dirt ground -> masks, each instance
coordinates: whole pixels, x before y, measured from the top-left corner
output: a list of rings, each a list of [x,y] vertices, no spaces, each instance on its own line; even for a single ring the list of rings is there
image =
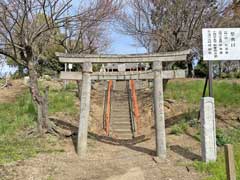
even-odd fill
[[[196,160],[200,160],[200,143],[194,137],[195,132],[190,127],[186,133],[179,136],[169,134],[171,125],[175,123],[174,119],[187,111],[187,107],[183,104],[179,104],[171,100],[165,101],[167,142],[167,160],[162,160],[155,157],[155,142],[154,125],[152,115],[152,109],[151,92],[147,90],[138,93],[142,94],[139,98],[139,105],[141,108],[142,134],[133,141],[127,141],[123,142],[110,137],[106,137],[101,129],[102,116],[101,112],[102,104],[102,94],[93,89],[90,125],[89,130],[88,151],[86,157],[78,157],[75,150],[76,142],[76,133],[70,137],[59,140],[60,146],[65,151],[56,153],[42,153],[33,158],[5,165],[0,167],[0,179],[3,180],[200,180],[207,176],[195,171],[191,164]],[[66,117],[61,113],[55,115],[72,131],[77,132],[78,119]],[[6,90],[10,93],[9,97],[15,97],[19,91],[10,92]],[[1,93],[0,102],[4,102],[4,98]],[[222,116],[227,113],[225,111]]]
[[[16,96],[17,96],[23,92],[23,90],[27,88],[23,83],[23,80],[11,80],[8,87],[6,88],[0,89],[0,103],[6,103],[13,102],[15,100]]]
[[[200,147],[199,143],[189,136],[185,135],[179,136],[168,135],[167,139],[168,143],[168,156],[166,160],[161,160],[154,157],[155,151],[155,141],[154,136],[143,142],[135,144],[130,143],[122,144],[118,144],[116,140],[100,136],[90,135],[88,146],[88,152],[86,157],[81,158],[76,155],[73,141],[70,139],[66,139],[61,142],[64,152],[52,154],[40,154],[36,157],[31,159],[10,164],[0,168],[0,179],[9,180],[48,180],[52,179],[61,180],[138,180],[198,180],[205,176],[198,173],[190,166],[191,161],[199,159],[199,151]]]

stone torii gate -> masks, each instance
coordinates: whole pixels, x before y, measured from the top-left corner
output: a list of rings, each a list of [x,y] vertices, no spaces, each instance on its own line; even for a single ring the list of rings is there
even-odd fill
[[[156,132],[156,155],[161,158],[166,158],[166,145],[165,124],[164,109],[163,86],[163,79],[184,78],[185,76],[185,70],[177,70],[163,71],[162,66],[162,62],[171,62],[184,61],[187,59],[187,55],[190,54],[190,49],[185,51],[173,52],[165,53],[147,54],[125,55],[91,55],[71,54],[55,53],[59,58],[60,62],[65,63],[72,63],[70,64],[79,63],[82,65],[82,72],[61,72],[60,78],[66,80],[82,80],[82,86],[80,108],[80,117],[77,146],[77,151],[80,156],[86,155],[87,147],[88,123],[90,108],[91,80],[132,80],[145,79],[154,80],[154,86],[153,90],[154,100],[154,113]],[[152,70],[145,71],[131,72],[92,72],[92,64],[96,64],[115,63],[152,63]]]

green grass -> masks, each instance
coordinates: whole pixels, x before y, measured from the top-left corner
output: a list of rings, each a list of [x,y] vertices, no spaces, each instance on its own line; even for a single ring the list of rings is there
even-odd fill
[[[39,153],[55,153],[62,152],[64,151],[60,148],[56,148],[55,145],[57,143],[57,139],[54,137],[43,138],[31,137],[25,137],[21,136],[17,137],[18,136],[9,137],[7,136],[3,137],[3,135],[0,139],[0,165],[20,160],[23,160],[32,157],[36,156]]]
[[[16,133],[16,131],[22,130],[27,127],[34,126],[36,123],[37,113],[35,109],[36,109],[32,101],[29,93],[25,92],[23,95],[17,98],[15,103],[6,103],[0,104],[0,136],[6,134],[11,134]],[[58,112],[63,112],[72,114],[76,113],[78,108],[76,107],[75,102],[75,98],[72,93],[70,93],[66,91],[60,91],[58,92],[54,91],[50,91],[49,96],[49,113],[52,114]]]
[[[217,129],[217,143],[220,150],[218,154],[217,162],[207,163],[197,161],[192,165],[199,171],[207,174],[210,176],[205,180],[226,180],[225,160],[224,155],[223,149],[223,145],[229,143],[234,144],[235,161],[237,174],[237,180],[240,180],[240,128],[233,129]],[[192,81],[173,81],[168,83],[167,88],[165,92],[165,98],[175,99],[179,102],[183,102],[188,103],[194,108],[199,107],[200,101],[202,95],[204,84],[204,80],[196,80]],[[213,87],[214,91],[214,95],[216,107],[226,107],[235,109],[239,109],[240,103],[240,83],[237,83],[231,80],[214,80]],[[196,140],[200,141],[200,133],[198,125],[196,121],[197,113],[190,110],[186,113],[181,118],[178,123],[171,128],[171,132],[178,135],[179,134],[184,133],[188,125],[192,126],[197,128],[198,130],[195,136]]]
[[[185,101],[192,104],[197,105],[199,105],[203,90],[204,86],[204,80],[196,80],[192,81],[175,81],[171,82],[171,81],[168,83],[167,88],[165,92],[165,97],[168,98],[175,99],[179,101]],[[226,80],[224,81],[214,80],[213,86],[214,94],[215,101],[217,106],[224,106],[239,107],[240,101],[240,83],[235,83],[231,81]]]
[[[18,135],[22,132],[31,127],[35,127],[37,114],[34,105],[28,92],[24,92],[22,96],[18,97],[14,103],[8,103],[0,104],[0,164],[2,164],[35,156],[40,152],[52,152],[51,147],[49,150],[49,140],[46,141],[40,138],[29,138]],[[165,95],[166,98],[175,99],[178,101],[185,101],[191,105],[199,105],[205,80],[196,80],[194,81],[185,81],[169,82]],[[76,83],[69,83],[65,91],[63,90],[49,90],[49,115],[59,112],[63,112],[74,116],[78,112],[78,108],[75,103],[77,99],[73,91],[71,91],[76,89]],[[220,81],[214,80],[214,95],[217,106],[226,106],[235,108],[239,108],[240,100],[240,84],[232,83],[232,81]],[[179,134],[184,133],[189,126],[193,127],[198,125],[196,119],[198,113],[195,111],[194,107],[183,115],[176,126],[172,128],[172,133]],[[211,174],[217,178],[224,174],[224,165],[222,152],[220,152],[218,162],[216,163],[205,164],[200,162],[195,162],[195,167],[199,170]],[[233,142],[239,142],[240,134],[240,130],[233,130],[219,134],[220,143]],[[236,146],[236,161],[239,168],[240,155],[239,146]]]
[[[32,157],[36,155],[41,152],[55,152],[60,150],[50,147],[51,143],[48,138],[30,137],[23,137],[22,133],[28,129],[36,126],[36,122],[37,114],[36,109],[29,93],[25,91],[21,96],[17,98],[15,102],[11,103],[4,103],[0,104],[0,164],[3,164]],[[63,112],[72,114],[77,112],[77,108],[75,104],[74,94],[66,91],[53,91],[53,90],[49,92],[49,113],[53,114],[57,112]]]
[[[182,121],[181,122],[172,126],[170,132],[171,134],[180,135],[186,132],[188,128],[188,124],[186,122]]]
[[[5,80],[0,78],[0,85],[5,83]]]
[[[199,128],[198,115],[199,112],[196,110],[188,109],[188,111],[184,113],[180,116],[175,118],[176,124],[173,125],[170,130],[170,134],[180,135],[186,132],[189,127]]]
[[[218,153],[218,158],[216,162],[212,162],[207,164],[203,162],[199,162],[197,161],[193,164],[196,169],[201,172],[207,173],[210,176],[205,180],[226,180],[225,160],[224,154],[223,145],[229,143],[234,145],[235,164],[236,168],[237,176],[237,180],[240,180],[240,132],[240,128],[235,128],[237,129],[231,129],[225,130],[225,132],[222,130],[217,130],[217,144],[222,147],[220,147],[220,151]]]
[[[77,89],[77,83],[75,82],[68,82],[65,89],[66,89],[66,91]]]
[[[0,104],[0,136],[3,135],[10,135],[15,134],[20,130],[22,130],[27,127],[33,126],[35,123],[37,114],[33,103],[32,103],[30,95],[26,93],[25,93],[20,97],[18,97],[15,103],[6,103]]]
[[[203,180],[224,180],[228,179],[226,177],[225,161],[223,147],[220,152],[218,154],[218,158],[216,162],[212,162],[207,164],[205,163],[196,161],[194,164],[194,166],[197,170],[201,172],[206,173],[210,176],[209,177]],[[235,163],[237,175],[237,180],[240,180],[240,144],[236,144],[234,147]]]
[[[66,90],[67,91],[50,91],[49,96],[49,113],[52,114],[58,112],[63,112],[68,113],[73,115],[77,113],[78,111],[78,109],[75,104],[76,98],[73,93],[70,92]]]

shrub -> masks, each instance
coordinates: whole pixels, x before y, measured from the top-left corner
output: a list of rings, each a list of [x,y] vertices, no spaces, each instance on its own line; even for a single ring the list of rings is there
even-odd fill
[[[170,132],[171,134],[180,135],[187,131],[188,127],[188,124],[186,122],[182,121],[180,123],[176,124],[173,126],[172,127]]]
[[[76,83],[70,82],[68,82],[66,86],[66,89],[64,90],[75,90],[77,87]]]
[[[206,62],[205,62],[201,60],[195,68],[194,71],[195,77],[202,78],[206,77],[208,73],[208,68]]]
[[[216,134],[216,142],[218,146],[222,146],[231,142],[230,138],[226,135],[227,134],[222,131],[223,130],[217,129]]]

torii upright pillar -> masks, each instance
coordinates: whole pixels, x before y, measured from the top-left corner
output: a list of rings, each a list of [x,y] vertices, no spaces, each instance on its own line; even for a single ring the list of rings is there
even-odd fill
[[[155,61],[154,63],[153,61],[154,80],[154,87],[153,91],[154,99],[154,113],[156,132],[156,155],[161,158],[164,159],[166,158],[166,143],[165,126],[164,107],[163,88],[163,79],[162,62],[160,61]]]
[[[80,101],[80,118],[78,134],[77,147],[77,152],[79,156],[83,156],[86,154],[87,150],[87,145],[88,127],[88,122],[90,110],[90,105],[91,87],[91,79],[92,67],[92,63],[83,63],[82,68],[83,73],[82,80],[81,103]]]

